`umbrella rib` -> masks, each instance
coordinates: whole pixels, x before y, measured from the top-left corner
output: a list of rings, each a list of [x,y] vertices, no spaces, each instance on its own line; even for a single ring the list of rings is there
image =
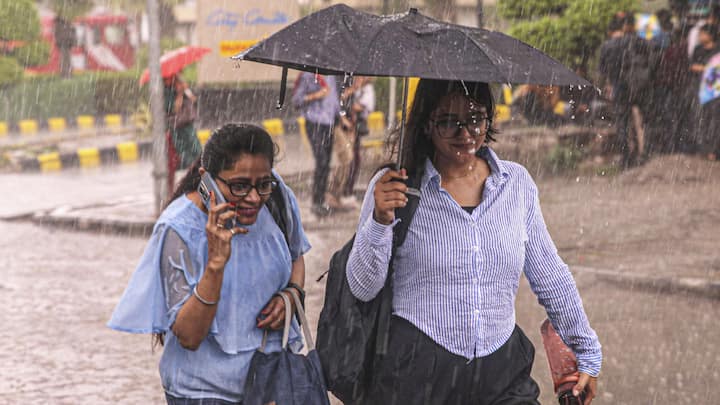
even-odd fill
[[[360,63],[364,60],[369,60],[369,53],[371,49],[370,43],[371,44],[375,43],[375,41],[386,28],[388,24],[383,24],[379,30],[374,34],[368,43],[368,45],[364,51],[361,58],[359,60],[355,67],[356,67],[356,72],[357,70],[358,64]]]
[[[482,52],[491,60],[495,59],[499,62],[502,62],[506,60],[502,56],[498,55],[494,52],[488,52],[489,50],[478,41],[471,36],[464,30],[460,30],[466,38],[476,45],[481,52]],[[500,70],[497,65],[493,63],[493,67],[499,75],[503,76],[507,79],[504,81],[509,83],[509,79],[508,75],[504,75]]]

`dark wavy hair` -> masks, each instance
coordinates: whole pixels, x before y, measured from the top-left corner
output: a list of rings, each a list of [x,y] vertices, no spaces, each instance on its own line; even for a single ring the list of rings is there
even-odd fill
[[[417,87],[411,109],[407,118],[404,151],[399,151],[399,130],[394,131],[390,138],[390,145],[393,154],[403,153],[403,166],[407,169],[409,174],[420,168],[428,157],[432,158],[435,152],[435,148],[432,142],[430,135],[426,130],[431,113],[436,109],[443,96],[456,92],[466,95],[486,108],[491,123],[484,142],[495,141],[494,134],[499,133],[493,125],[493,120],[495,112],[495,105],[493,96],[488,84],[481,82],[454,81],[425,79],[421,79]]]
[[[266,156],[272,168],[277,151],[277,146],[273,141],[270,135],[262,128],[251,124],[241,123],[230,123],[216,129],[209,138],[200,156],[192,164],[185,175],[176,188],[168,204],[181,196],[197,189],[200,181],[199,167],[202,167],[213,176],[217,176],[220,171],[232,168],[238,158],[243,154],[260,155]]]

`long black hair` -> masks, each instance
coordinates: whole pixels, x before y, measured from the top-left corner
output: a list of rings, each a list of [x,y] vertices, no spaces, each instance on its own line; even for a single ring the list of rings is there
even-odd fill
[[[202,167],[213,176],[217,176],[220,171],[232,168],[239,156],[243,154],[262,155],[268,159],[271,167],[273,167],[277,148],[270,135],[262,128],[251,124],[241,123],[230,123],[216,129],[209,138],[200,156],[192,164],[185,175],[176,188],[168,204],[185,194],[197,190],[200,180],[199,168]]]
[[[489,128],[485,140],[486,144],[496,139],[492,136],[499,131],[492,125],[495,112],[495,105],[493,96],[488,84],[481,82],[453,81],[428,79],[421,79],[417,87],[411,109],[407,119],[404,151],[399,151],[399,131],[395,131],[391,136],[390,144],[394,154],[403,153],[403,161],[408,173],[412,173],[423,165],[427,157],[433,158],[435,149],[427,129],[430,115],[436,108],[443,96],[456,92],[463,94],[485,107],[490,121]]]

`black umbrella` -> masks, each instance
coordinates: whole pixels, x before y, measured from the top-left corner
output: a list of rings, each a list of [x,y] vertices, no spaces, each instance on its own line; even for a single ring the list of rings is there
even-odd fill
[[[541,51],[502,33],[438,21],[422,14],[412,7],[408,13],[380,16],[361,12],[343,4],[339,4],[320,10],[297,21],[231,58],[257,62],[284,67],[278,108],[282,108],[288,68],[330,75],[394,76],[405,77],[400,135],[400,151],[403,151],[408,86],[407,77],[432,79],[503,83],[586,86],[590,83]]]
[[[380,16],[362,12],[340,3],[304,17],[232,58],[252,61],[323,74],[338,75],[390,76],[485,82],[554,85],[590,85],[590,83],[544,53],[514,38],[498,32],[442,22],[426,16],[413,9],[406,13],[387,16]]]

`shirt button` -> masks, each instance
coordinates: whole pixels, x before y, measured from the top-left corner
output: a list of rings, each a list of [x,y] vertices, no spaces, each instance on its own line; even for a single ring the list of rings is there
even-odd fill
[[[479,252],[480,249],[479,246],[473,246],[472,248],[473,252]]]
[[[479,283],[479,279],[477,278],[473,278],[472,282],[474,283],[472,284],[477,284]]]
[[[480,314],[480,310],[478,309],[476,309],[472,312],[476,315],[479,315]]]

